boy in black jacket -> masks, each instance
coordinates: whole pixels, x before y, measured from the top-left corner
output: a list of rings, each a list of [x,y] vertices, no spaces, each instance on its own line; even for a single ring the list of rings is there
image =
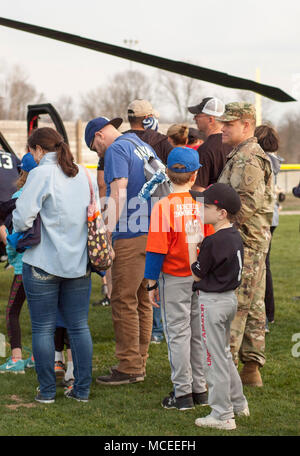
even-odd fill
[[[241,206],[240,197],[233,188],[225,184],[217,183],[210,186],[202,193],[190,191],[194,199],[198,197],[204,198],[204,222],[212,224],[216,232],[202,241],[198,234],[198,226],[193,222],[187,222],[186,229],[187,241],[189,245],[189,253],[191,269],[194,279],[193,289],[198,292],[201,317],[201,327],[202,341],[206,352],[205,373],[209,393],[208,402],[212,410],[210,415],[203,418],[198,418],[195,423],[198,426],[206,426],[220,429],[231,430],[236,428],[234,414],[241,416],[249,416],[249,410],[247,401],[243,393],[242,383],[236,367],[233,362],[230,350],[230,325],[235,315],[237,308],[237,299],[234,290],[240,285],[243,262],[243,244],[240,234],[232,225],[230,221],[230,215],[236,214]],[[200,252],[197,258],[197,245],[201,242]]]

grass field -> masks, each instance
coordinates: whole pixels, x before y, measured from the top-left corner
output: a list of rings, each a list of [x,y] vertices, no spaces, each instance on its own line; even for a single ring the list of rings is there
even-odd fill
[[[110,308],[90,307],[90,327],[94,344],[93,367],[93,381],[89,403],[81,403],[63,398],[63,388],[57,389],[57,398],[55,404],[47,405],[37,404],[34,399],[37,382],[35,372],[31,369],[24,375],[4,374],[0,375],[0,436],[7,436],[216,436],[295,436],[300,434],[299,400],[300,380],[300,348],[296,348],[291,336],[300,333],[300,300],[294,300],[293,296],[300,295],[300,283],[299,272],[300,258],[299,251],[300,247],[299,216],[286,216],[280,217],[280,224],[274,234],[271,259],[276,300],[275,322],[266,338],[266,364],[262,371],[264,388],[243,388],[249,403],[251,417],[236,418],[237,426],[236,431],[224,431],[201,429],[194,425],[195,418],[208,414],[210,407],[202,407],[184,412],[163,409],[160,404],[162,398],[172,390],[166,344],[151,345],[146,377],[144,382],[136,384],[111,387],[96,384],[95,379],[98,375],[107,372],[106,368],[116,363],[114,355],[114,337],[112,327]],[[4,271],[2,262],[0,266],[0,333],[6,333],[5,324],[5,307],[13,274],[12,270]],[[26,303],[22,309],[21,319],[23,346],[31,347],[30,321]],[[91,302],[99,299],[101,284],[98,276],[94,275]],[[294,355],[299,353],[299,357],[293,356],[292,351],[294,345]],[[8,347],[7,356],[11,355]]]
[[[284,202],[281,203],[281,211],[285,212],[286,211],[300,211],[300,198],[296,198],[292,193],[288,193],[284,196],[286,196]]]

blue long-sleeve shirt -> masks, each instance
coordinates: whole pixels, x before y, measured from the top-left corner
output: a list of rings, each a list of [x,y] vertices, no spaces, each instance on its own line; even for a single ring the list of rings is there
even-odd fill
[[[153,252],[146,252],[145,270],[144,277],[147,279],[154,280],[158,280],[162,267],[163,262],[166,254],[162,254]]]
[[[23,260],[23,253],[21,253],[17,252],[15,248],[7,242],[6,247],[6,251],[8,258],[8,263],[13,266],[14,270],[14,273],[17,275],[22,274],[23,263],[22,258]],[[12,198],[17,198],[21,195],[22,191],[22,188],[16,192],[12,195]],[[9,234],[8,230],[6,229],[7,234]],[[12,233],[13,235],[14,231],[14,229]]]

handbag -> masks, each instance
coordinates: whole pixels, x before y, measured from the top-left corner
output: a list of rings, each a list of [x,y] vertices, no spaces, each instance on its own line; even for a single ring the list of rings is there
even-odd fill
[[[87,169],[83,167],[88,178],[90,193],[90,202],[87,209],[87,216],[88,236],[87,245],[88,255],[92,268],[96,271],[103,271],[109,269],[113,263],[114,255],[113,249],[99,208],[97,204],[91,178]]]

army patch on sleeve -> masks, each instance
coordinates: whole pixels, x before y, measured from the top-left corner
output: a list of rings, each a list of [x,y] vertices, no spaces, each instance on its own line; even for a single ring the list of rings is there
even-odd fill
[[[252,187],[255,191],[254,186],[255,188],[257,184],[258,186],[261,179],[262,178],[263,178],[261,169],[257,167],[252,165],[245,166],[243,178],[244,184],[247,188]]]
[[[244,181],[246,186],[250,186],[255,180],[254,176],[250,175],[245,175],[244,177]]]

